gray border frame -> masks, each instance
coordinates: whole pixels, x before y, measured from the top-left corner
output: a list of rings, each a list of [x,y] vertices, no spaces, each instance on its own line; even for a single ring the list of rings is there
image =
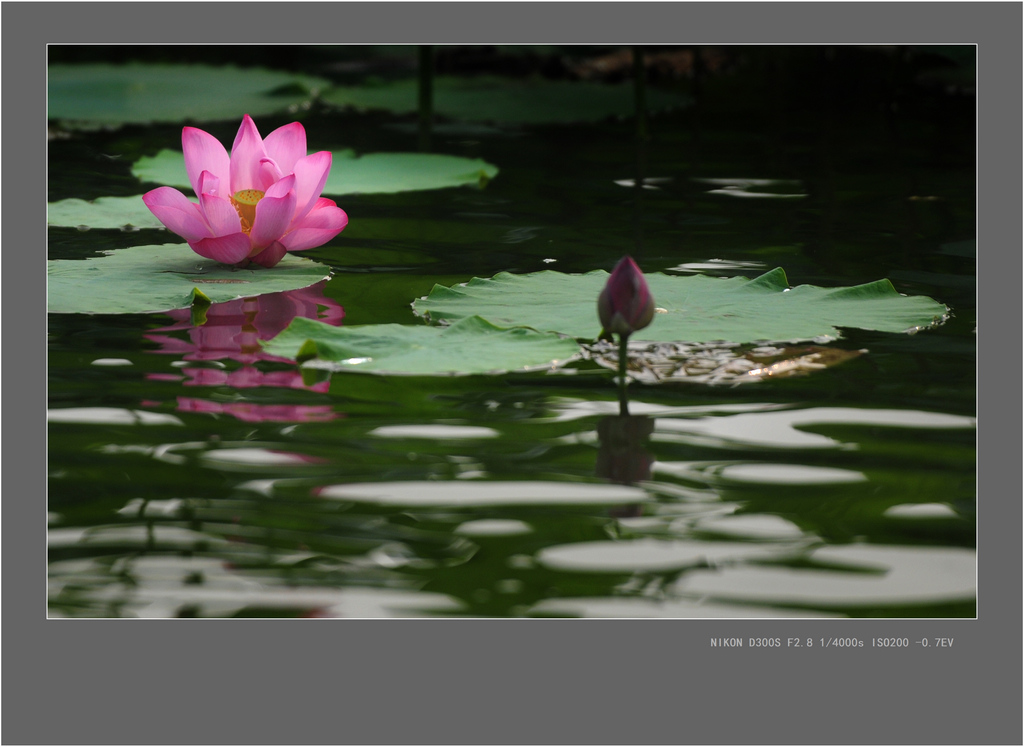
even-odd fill
[[[3,535],[3,594],[7,603],[3,742],[24,744],[553,743],[836,743],[1021,744],[1021,735],[1021,355],[1017,346],[1021,267],[1021,3],[9,3],[2,5],[4,132],[2,223],[7,265],[3,304],[7,348],[21,355],[5,370],[15,390],[2,419],[8,428]],[[45,616],[45,526],[41,499],[45,494],[45,378],[34,365],[45,360],[45,325],[21,320],[45,320],[45,139],[43,135],[46,43],[138,43],[979,43],[979,322],[979,537],[979,619],[922,621],[320,621],[298,632],[284,621],[46,621]],[[820,636],[827,635],[953,637],[953,649],[774,650],[709,649],[710,636]],[[1007,339],[1015,353],[1007,362],[999,347]]]

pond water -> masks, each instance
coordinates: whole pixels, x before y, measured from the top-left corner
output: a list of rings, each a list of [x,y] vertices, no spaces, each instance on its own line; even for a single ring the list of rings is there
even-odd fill
[[[311,288],[216,304],[197,327],[187,310],[150,314],[50,314],[48,348],[48,613],[55,617],[849,617],[973,617],[976,613],[974,100],[970,93],[937,84],[911,64],[871,50],[773,57],[732,51],[698,76],[652,82],[685,91],[690,105],[649,115],[649,138],[638,142],[632,117],[577,124],[470,123],[440,119],[431,135],[432,150],[493,163],[500,173],[483,186],[336,196],[351,223],[335,240],[303,254],[331,267],[332,278]],[[862,353],[829,368],[737,386],[700,379],[631,383],[629,417],[621,417],[612,372],[589,360],[552,372],[432,377],[339,373],[319,382],[259,348],[298,315],[344,325],[422,322],[410,305],[433,288],[506,273],[608,271],[626,253],[646,271],[751,278],[783,266],[792,285],[849,286],[888,277],[901,293],[928,296],[951,308],[945,324],[912,335],[848,330],[828,348]],[[129,172],[136,158],[180,145],[181,123],[53,132],[49,148],[49,200],[138,195],[150,189]],[[415,115],[315,107],[300,114],[312,150],[344,144],[361,152],[415,152]],[[49,228],[50,259],[87,259],[102,251],[179,241],[163,230]],[[199,125],[230,144],[239,118]],[[263,133],[297,118],[283,113],[256,118]]]

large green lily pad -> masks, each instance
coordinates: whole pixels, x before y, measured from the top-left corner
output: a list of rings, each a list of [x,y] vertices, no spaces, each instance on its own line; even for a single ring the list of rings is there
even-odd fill
[[[440,154],[406,153],[371,153],[358,157],[350,150],[332,151],[332,167],[323,194],[336,195],[363,193],[393,193],[465,186],[481,187],[498,174],[498,168],[484,161]],[[163,150],[153,157],[141,157],[132,168],[132,173],[143,182],[190,189],[181,151]]]
[[[612,85],[592,83],[547,80],[539,78],[511,79],[488,76],[462,77],[440,76],[434,79],[433,106],[435,114],[454,119],[529,124],[591,122],[614,116],[632,116],[635,110],[634,89],[630,83]],[[325,92],[321,99],[328,103],[362,109],[383,109],[402,114],[416,112],[418,99],[418,82],[412,78],[373,85],[366,84],[354,87],[335,87]],[[677,94],[650,88],[646,91],[646,103],[649,111],[685,105],[689,100]]]
[[[48,70],[48,118],[61,120],[68,126],[118,125],[132,123],[238,120],[244,112],[254,116],[287,111],[291,107],[310,101],[317,91],[330,86],[329,81],[308,75],[256,68],[218,67],[201,65],[145,64],[119,64],[49,65]]]
[[[271,270],[261,268],[239,269],[219,264],[195,254],[187,244],[166,244],[121,249],[84,260],[48,260],[48,311],[52,313],[86,313],[93,314],[148,313],[188,307],[198,300],[203,304],[307,287],[330,276],[329,267],[289,253]]]
[[[423,375],[489,374],[556,367],[580,353],[579,346],[570,339],[521,327],[500,328],[478,317],[471,316],[447,327],[391,324],[336,327],[314,320],[296,317],[277,337],[263,344],[268,353],[305,362],[316,358],[318,366],[337,371]]]
[[[887,279],[852,287],[824,288],[807,285],[790,288],[784,270],[777,268],[755,279],[644,274],[659,310],[650,326],[635,333],[631,340],[697,342],[728,341],[732,343],[802,341],[837,337],[842,326],[888,332],[910,332],[940,322],[949,309],[928,297],[900,295]],[[604,270],[578,275],[547,271],[524,275],[501,273],[490,279],[475,278],[468,283],[450,288],[436,285],[427,297],[415,301],[414,310],[436,321],[455,321],[475,314],[501,326],[523,326],[565,334],[580,339],[594,339],[600,332],[595,302],[609,275]]]

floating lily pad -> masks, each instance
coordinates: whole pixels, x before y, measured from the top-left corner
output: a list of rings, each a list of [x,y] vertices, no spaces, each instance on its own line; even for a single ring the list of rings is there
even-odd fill
[[[847,327],[889,332],[910,332],[941,322],[949,309],[928,297],[900,295],[887,279],[853,287],[825,288],[806,285],[790,288],[784,270],[777,268],[755,279],[696,276],[670,276],[659,273],[645,275],[659,311],[650,326],[635,333],[631,340],[697,342],[726,341],[737,343],[764,341],[799,341],[839,337],[839,328]],[[495,324],[557,332],[581,339],[594,339],[600,331],[595,302],[609,275],[604,270],[578,275],[547,271],[524,275],[501,273],[490,279],[475,278],[468,283],[450,288],[436,285],[427,297],[415,301],[414,310],[436,321],[454,321],[476,313]]]
[[[511,79],[488,76],[463,77],[440,76],[434,79],[433,106],[435,114],[454,119],[530,124],[586,122],[598,121],[613,116],[632,116],[635,110],[634,87],[629,83],[612,85],[540,79]],[[383,109],[402,114],[416,112],[418,99],[418,83],[414,78],[379,84],[332,88],[323,94],[323,101],[340,106],[349,106],[361,109]],[[649,111],[686,105],[689,100],[678,94],[647,88],[646,104]]]
[[[352,150],[332,150],[332,166],[323,194],[334,195],[365,193],[393,193],[465,186],[481,187],[498,174],[498,168],[484,161],[441,154],[407,153],[372,153],[357,157]],[[190,189],[181,151],[162,150],[156,156],[140,158],[132,168],[132,173],[143,182]]]
[[[336,327],[311,319],[295,318],[280,335],[263,344],[268,354],[294,359],[301,363],[315,359],[317,367],[338,371],[424,375],[486,374],[549,368],[560,365],[576,356],[580,349],[574,341],[549,333],[544,333],[522,327],[500,328],[478,317],[469,317],[447,327],[391,324]]]
[[[330,275],[329,267],[289,253],[274,269],[239,269],[223,265],[196,255],[186,244],[167,244],[120,249],[97,257],[80,260],[48,260],[48,311],[52,313],[87,313],[91,314],[146,313],[189,307],[196,301],[205,304],[306,287],[321,281]]]
[[[132,123],[238,120],[243,112],[255,116],[284,111],[311,100],[318,91],[329,86],[329,81],[308,75],[256,68],[218,67],[199,65],[169,65],[132,63],[123,65],[99,64],[68,65],[58,64],[48,66],[48,119],[63,121],[65,125],[118,125]]]
[[[102,229],[115,228],[165,228],[144,203],[140,195],[126,197],[102,197],[92,201],[71,198],[47,204],[47,224],[52,226],[81,227]]]

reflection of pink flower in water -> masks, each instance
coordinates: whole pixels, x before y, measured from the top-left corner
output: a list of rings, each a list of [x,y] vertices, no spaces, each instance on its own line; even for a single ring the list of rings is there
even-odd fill
[[[179,411],[230,415],[244,422],[319,422],[331,420],[339,416],[330,405],[307,406],[299,405],[267,405],[245,402],[229,402],[223,403],[197,398],[179,397],[177,401]]]
[[[203,361],[229,359],[248,364],[263,361],[286,362],[290,360],[264,354],[259,342],[276,336],[296,317],[315,319],[339,327],[344,317],[344,309],[335,301],[322,295],[326,280],[306,288],[211,304],[206,313],[206,323],[197,327],[191,324],[191,309],[178,309],[164,313],[176,320],[175,324],[157,329],[146,338],[161,345],[160,353],[182,355],[185,360]],[[188,329],[189,341],[156,333],[174,332]],[[238,386],[260,386],[252,383]]]
[[[244,364],[239,368],[232,370],[196,366],[183,368],[184,386],[223,386],[239,389],[262,387],[294,388],[322,392],[329,391],[330,381],[309,385],[304,384],[301,373],[293,367],[286,370],[264,371],[256,367],[257,362],[293,362],[288,359],[265,354],[259,342],[277,336],[295,317],[316,319],[339,327],[345,311],[337,302],[322,295],[326,280],[307,288],[212,304],[206,311],[206,322],[200,326],[193,326],[189,308],[165,312],[176,320],[174,324],[157,329],[144,337],[160,345],[159,353],[181,356],[186,361],[217,361],[228,359]],[[229,414],[249,422],[262,420],[281,421],[325,420],[335,417],[329,406],[265,405],[243,402],[215,402],[194,398],[179,398],[179,410]],[[179,380],[174,374],[151,374],[147,377],[154,380]],[[188,341],[169,333],[185,330],[188,334]]]

